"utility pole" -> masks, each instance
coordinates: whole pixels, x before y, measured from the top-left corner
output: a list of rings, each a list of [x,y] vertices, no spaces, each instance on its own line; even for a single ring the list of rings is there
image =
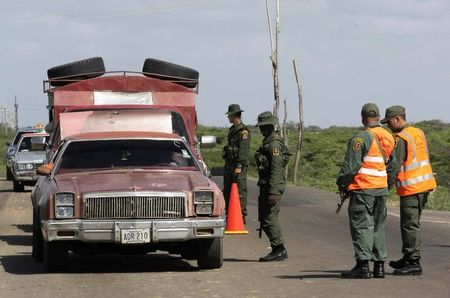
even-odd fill
[[[15,102],[14,106],[15,110],[15,131],[17,132],[19,130],[18,123],[18,109],[19,105],[17,103],[17,96],[15,96]]]

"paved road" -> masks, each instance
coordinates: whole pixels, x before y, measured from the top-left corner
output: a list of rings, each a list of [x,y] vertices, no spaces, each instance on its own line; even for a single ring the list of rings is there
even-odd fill
[[[340,272],[353,266],[353,254],[345,210],[339,215],[334,214],[338,195],[308,189],[290,188],[284,198],[282,213],[282,224],[289,253],[289,261],[274,263],[257,263],[258,258],[268,252],[268,240],[257,238],[256,203],[256,186],[250,182],[250,195],[248,229],[251,234],[244,236],[225,236],[225,262],[221,270],[199,271],[195,263],[162,253],[148,256],[112,256],[73,258],[70,263],[69,272],[62,274],[47,274],[31,259],[31,211],[29,187],[25,193],[12,193],[12,183],[0,180],[0,297],[112,297],[272,297],[450,297],[450,213],[426,212],[423,225],[424,243],[424,275],[417,277],[398,277],[389,275],[383,280],[340,280]],[[390,210],[387,222],[387,243],[390,257],[398,258],[400,254],[398,219],[395,210]]]

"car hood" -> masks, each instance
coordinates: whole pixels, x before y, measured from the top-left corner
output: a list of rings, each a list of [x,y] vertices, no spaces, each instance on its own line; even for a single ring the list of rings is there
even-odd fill
[[[42,163],[46,158],[46,152],[44,151],[22,151],[16,153],[16,157],[17,161],[22,162],[38,162]]]
[[[86,172],[55,175],[55,181],[58,186],[58,191],[62,191],[78,193],[100,192],[152,191],[191,191],[195,188],[211,188],[210,180],[200,172],[176,171],[167,172],[165,171],[98,171],[94,172]]]

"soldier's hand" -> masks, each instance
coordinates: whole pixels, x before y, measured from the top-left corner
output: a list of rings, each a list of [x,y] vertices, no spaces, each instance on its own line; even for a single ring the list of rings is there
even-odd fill
[[[236,175],[241,173],[242,169],[238,167],[234,169],[234,172]]]
[[[340,190],[339,194],[341,198],[341,199],[345,199],[349,197],[349,193],[345,190]]]
[[[280,198],[279,196],[275,195],[269,195],[268,200],[268,204],[270,207],[274,207],[277,203]]]

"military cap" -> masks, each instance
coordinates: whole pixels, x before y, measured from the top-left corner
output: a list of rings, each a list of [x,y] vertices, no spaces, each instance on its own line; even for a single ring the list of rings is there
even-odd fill
[[[224,114],[228,115],[232,115],[236,114],[240,112],[242,112],[245,110],[241,110],[240,105],[238,104],[230,104],[228,107],[228,111]]]
[[[379,110],[377,105],[373,103],[368,103],[364,104],[361,111],[361,115],[367,117],[376,117],[380,116]]]
[[[405,109],[403,106],[397,105],[396,106],[392,106],[386,109],[385,116],[385,118],[380,121],[382,124],[386,124],[390,119],[396,116],[403,115],[405,115]]]
[[[275,127],[278,123],[279,122],[277,117],[273,115],[272,114],[271,112],[267,111],[258,115],[258,118],[256,126],[271,125],[272,125]]]

